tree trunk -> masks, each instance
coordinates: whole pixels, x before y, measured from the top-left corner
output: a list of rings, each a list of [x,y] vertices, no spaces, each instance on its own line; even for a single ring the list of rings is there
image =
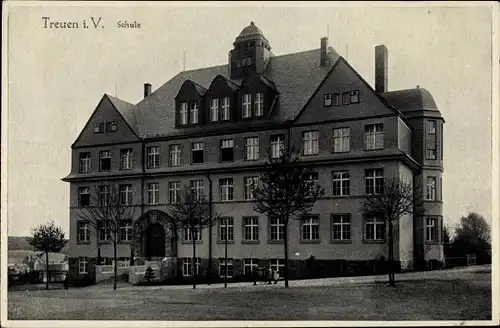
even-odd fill
[[[50,252],[46,251],[46,281],[46,290],[50,289],[49,288],[49,253]]]
[[[113,289],[116,290],[117,286],[117,243],[115,238],[115,241],[113,242],[114,250],[114,280]],[[115,232],[115,236],[116,238],[116,233]]]
[[[287,288],[289,287],[288,278],[288,215],[284,226],[284,273],[285,287]],[[278,269],[279,271],[279,267],[278,265]]]
[[[191,233],[192,243],[193,249],[192,268],[192,275],[193,289],[196,289],[196,281],[195,277],[196,265],[196,247],[195,238],[194,229],[190,229],[192,230]]]
[[[389,257],[389,285],[391,286],[395,286],[394,267],[394,260],[393,239],[393,225],[392,221],[389,221],[388,230],[388,237]]]

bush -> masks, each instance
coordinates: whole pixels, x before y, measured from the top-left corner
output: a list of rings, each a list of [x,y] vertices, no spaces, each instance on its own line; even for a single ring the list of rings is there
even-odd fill
[[[78,276],[68,277],[68,278],[67,282],[69,286],[74,287],[85,287],[93,285],[95,285],[95,280],[88,275],[80,275],[82,276]]]

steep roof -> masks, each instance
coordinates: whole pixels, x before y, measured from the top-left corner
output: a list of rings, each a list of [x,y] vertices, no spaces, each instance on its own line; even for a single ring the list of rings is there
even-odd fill
[[[403,90],[392,91],[384,93],[381,93],[381,95],[387,102],[395,107],[404,113],[405,112],[420,110],[439,111],[435,102],[430,92],[423,88],[418,88]]]
[[[276,115],[272,120],[282,121],[294,119],[326,76],[333,65],[340,57],[333,48],[329,48],[330,63],[328,67],[320,66],[320,49],[306,51],[279,56],[271,57],[263,75],[266,79],[271,80],[280,95],[280,103]],[[137,127],[140,136],[145,138],[152,137],[173,135],[181,133],[175,127],[175,103],[174,99],[184,81],[189,79],[207,90],[216,76],[221,75],[230,81],[228,65],[216,66],[182,72],[178,74],[136,105],[137,121]],[[242,80],[230,80],[239,86]]]
[[[125,120],[137,135],[138,132],[137,125],[137,107],[134,105],[125,101],[112,96],[111,96],[107,94],[106,95],[112,103],[114,107],[118,110]]]
[[[249,25],[244,28],[236,38],[236,41],[241,41],[253,39],[260,36],[261,37],[267,41],[262,31],[255,25],[253,21]]]

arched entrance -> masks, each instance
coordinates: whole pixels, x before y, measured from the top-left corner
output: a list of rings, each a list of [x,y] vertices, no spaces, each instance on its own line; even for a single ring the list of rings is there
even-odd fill
[[[165,257],[166,254],[165,249],[165,231],[162,225],[158,223],[154,223],[149,225],[146,230],[145,237],[145,254],[147,258],[158,257]]]
[[[172,222],[164,212],[157,210],[153,210],[147,212],[134,222],[134,233],[135,237],[134,246],[134,256],[145,258],[149,260],[152,258],[177,257],[177,236],[175,224]]]

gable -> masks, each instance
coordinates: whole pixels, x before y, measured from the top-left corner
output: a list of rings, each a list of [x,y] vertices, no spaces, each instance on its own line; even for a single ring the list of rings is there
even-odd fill
[[[382,98],[378,96],[375,92],[357,72],[342,58],[340,58],[315,92],[309,101],[295,120],[298,123],[309,123],[320,122],[328,120],[341,120],[391,114],[396,114],[395,110],[389,108]],[[324,107],[325,94],[331,95],[332,105],[328,107]],[[351,102],[350,92],[358,94],[359,102]],[[349,104],[343,104],[344,93],[349,93]],[[335,96],[340,95],[341,106],[335,106]],[[353,96],[353,101],[355,101],[355,96]]]
[[[80,134],[71,147],[76,147],[87,146],[121,142],[133,142],[139,140],[137,136],[123,116],[114,105],[108,96],[104,95],[88,121],[87,122]],[[95,133],[95,127],[96,123],[105,123],[107,122],[116,122],[116,131],[112,132]]]
[[[215,96],[231,94],[232,92],[238,90],[239,86],[227,79],[221,75],[217,75],[212,82],[209,87],[205,94],[206,97]]]

